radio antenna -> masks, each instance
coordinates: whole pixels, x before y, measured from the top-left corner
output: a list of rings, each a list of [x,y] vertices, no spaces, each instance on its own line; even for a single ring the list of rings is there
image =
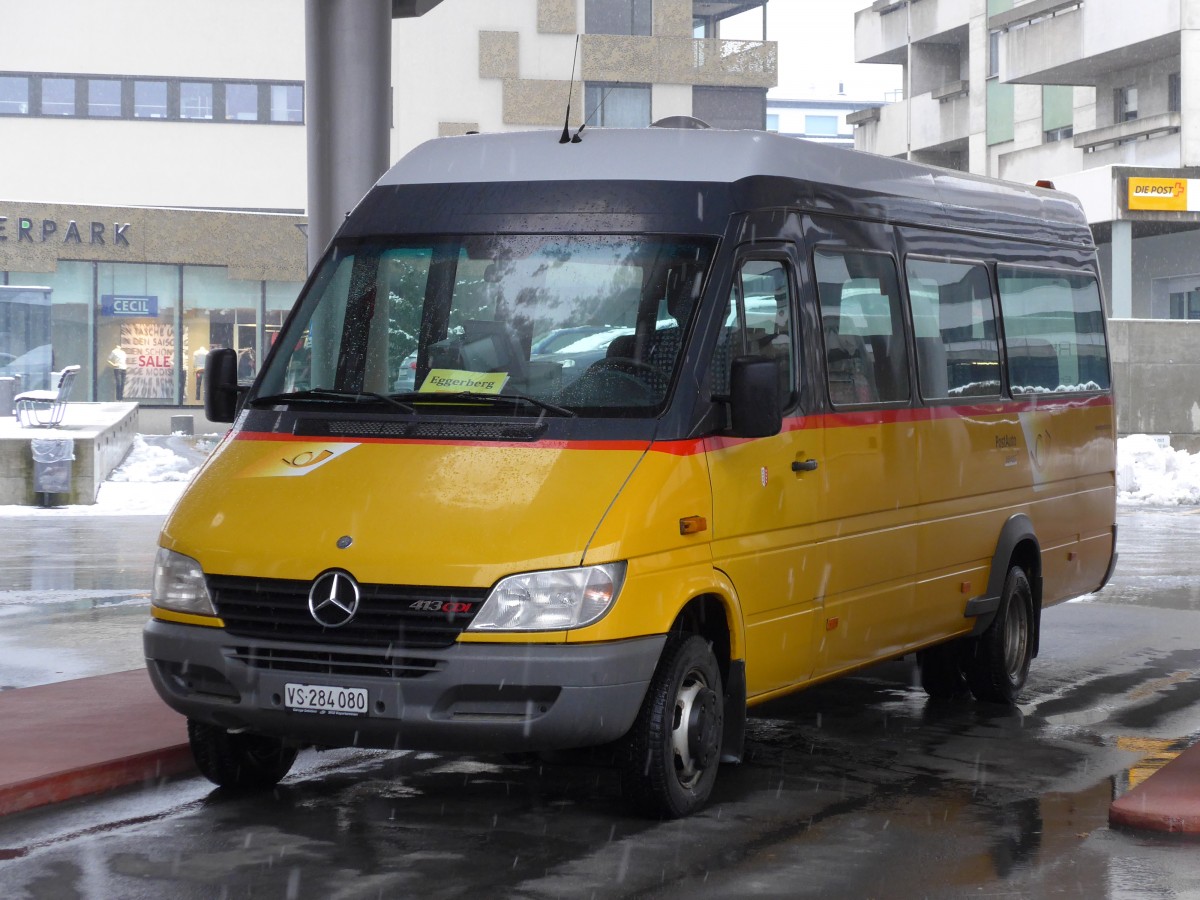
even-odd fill
[[[579,46],[579,35],[577,34],[572,66],[566,111],[563,130],[559,140],[560,145],[571,142],[571,137],[569,129],[570,114],[574,83],[575,71],[577,62]]]
[[[571,143],[580,143],[582,131],[586,128],[588,124],[595,115],[602,110],[605,101],[610,92],[616,87],[621,85],[620,81],[608,86],[601,97],[599,103],[585,119],[575,134],[571,139]]]

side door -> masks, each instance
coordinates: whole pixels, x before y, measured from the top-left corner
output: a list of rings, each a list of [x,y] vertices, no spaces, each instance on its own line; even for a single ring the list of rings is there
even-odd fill
[[[816,675],[829,675],[902,652],[915,639],[914,576],[917,539],[918,490],[916,480],[918,411],[915,407],[907,339],[908,325],[891,227],[877,223],[814,216],[806,221],[805,238],[812,250],[812,264],[820,313],[825,402],[823,480],[825,495],[822,564],[827,575],[822,584],[820,624],[816,633]]]
[[[813,667],[813,632],[821,574],[820,559],[812,545],[813,523],[819,518],[821,431],[810,427],[801,402],[804,386],[801,381],[803,336],[799,333],[797,259],[794,244],[779,244],[768,250],[758,244],[744,248],[736,256],[724,320],[712,360],[714,393],[727,393],[730,362],[735,356],[752,355],[771,357],[779,368],[783,432],[760,440],[714,436],[705,440],[713,497],[713,550],[715,566],[727,574],[738,592],[746,630],[747,691],[753,697],[808,679]]]

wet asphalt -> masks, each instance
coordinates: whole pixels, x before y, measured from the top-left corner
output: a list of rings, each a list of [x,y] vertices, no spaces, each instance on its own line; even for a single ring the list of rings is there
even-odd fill
[[[1200,511],[1121,509],[1120,561],[1112,584],[1097,596],[1046,611],[1042,647],[1018,708],[928,701],[914,684],[911,662],[899,660],[756,709],[750,720],[745,764],[723,769],[710,807],[684,822],[655,823],[628,816],[613,774],[583,758],[519,764],[499,757],[353,751],[307,752],[276,792],[253,798],[222,792],[195,776],[0,819],[0,896],[37,898],[384,897],[938,897],[1199,898],[1200,846],[1193,840],[1112,830],[1106,822],[1110,802],[1200,735]],[[114,519],[0,519],[6,584],[0,584],[0,686],[18,686],[138,666],[157,522],[150,517]]]

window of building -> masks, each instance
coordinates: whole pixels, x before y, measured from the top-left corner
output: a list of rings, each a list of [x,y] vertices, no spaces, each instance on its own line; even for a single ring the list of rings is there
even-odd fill
[[[120,117],[122,113],[121,98],[122,92],[120,79],[88,79],[88,96],[87,105],[88,115],[92,117]]]
[[[1055,142],[1067,139],[1073,137],[1073,126],[1065,126],[1060,128],[1051,129],[1044,132],[1044,142],[1048,143]]]
[[[766,116],[766,131],[778,132],[780,127],[780,116],[776,113],[768,113]]]
[[[652,35],[653,6],[652,0],[585,0],[585,32],[589,34]]]
[[[925,399],[941,399],[954,397],[999,396],[1001,387],[999,355],[994,307],[987,269],[981,264],[910,258],[905,262],[913,324],[920,392]]]
[[[692,93],[693,115],[715,128],[763,130],[766,125],[766,90],[759,88],[750,88],[695,86]]]
[[[1181,74],[1178,72],[1168,74],[1168,112],[1180,112],[1182,107],[1181,104]]]
[[[593,127],[647,127],[651,121],[651,89],[649,85],[636,85],[597,83],[588,83],[585,88],[586,121]]]
[[[1114,122],[1118,123],[1138,119],[1138,92],[1136,86],[1126,86],[1114,89]]]
[[[303,124],[304,86],[298,82],[231,82],[144,78],[133,76],[45,75],[33,73],[2,73],[0,77],[0,115],[32,115],[40,117],[72,116],[148,120],[228,121],[267,121],[277,124]]]
[[[245,83],[230,83],[225,85],[225,113],[224,118],[229,121],[255,121],[259,120],[258,99],[258,85]]]
[[[805,135],[810,136],[836,136],[838,132],[838,117],[829,115],[805,115]]]
[[[302,87],[298,85],[270,85],[270,118],[272,122],[303,122],[303,94]]]
[[[134,118],[167,118],[167,81],[151,81],[135,80],[134,85]]]
[[[0,76],[0,114],[19,115],[29,114],[29,78],[21,76]]]
[[[813,254],[822,319],[829,397],[835,406],[901,401],[909,399],[910,391],[898,279],[894,259],[887,254],[818,249]]]
[[[213,84],[205,82],[181,82],[180,87],[180,118],[194,120],[211,120],[213,116]]]
[[[999,77],[1000,59],[1000,38],[1001,32],[997,30],[989,32],[988,55],[988,63],[987,78]]]
[[[76,92],[76,83],[74,78],[58,78],[46,77],[41,79],[41,114],[47,116],[74,116],[76,112],[75,96]]]
[[[1200,319],[1200,288],[1194,290],[1182,292],[1173,292],[1169,295],[1170,307],[1170,319]]]

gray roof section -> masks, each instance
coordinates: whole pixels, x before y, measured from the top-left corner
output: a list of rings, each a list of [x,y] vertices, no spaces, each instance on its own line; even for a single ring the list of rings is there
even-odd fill
[[[1087,226],[1079,202],[1067,194],[763,132],[650,127],[641,129],[586,129],[579,143],[559,144],[559,131],[530,131],[456,136],[428,141],[411,151],[380,179],[379,185],[586,180],[665,181],[700,183],[731,183],[754,176],[784,177],[835,189],[835,193],[855,196],[902,197],[952,208],[977,207],[1049,224],[1056,222]]]

